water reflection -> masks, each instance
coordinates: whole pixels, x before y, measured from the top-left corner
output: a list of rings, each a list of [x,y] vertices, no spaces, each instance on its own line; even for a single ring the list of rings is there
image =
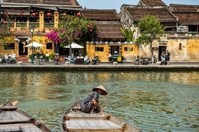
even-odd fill
[[[199,72],[29,72],[22,71],[24,72],[0,72],[0,93],[1,99],[0,103],[2,103],[8,98],[11,100],[19,100],[20,102],[18,105],[21,109],[27,112],[37,119],[42,120],[54,131],[59,131],[59,121],[62,114],[73,102],[77,96],[82,98],[95,86],[102,84],[107,88],[109,95],[100,97],[100,102],[106,111],[125,120],[126,121],[145,131],[193,131],[191,132],[198,131],[199,127],[198,123],[199,121],[199,84],[198,80],[199,76]]]

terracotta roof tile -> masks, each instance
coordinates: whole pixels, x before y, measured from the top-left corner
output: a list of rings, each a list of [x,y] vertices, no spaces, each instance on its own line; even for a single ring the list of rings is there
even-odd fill
[[[119,41],[126,40],[126,39],[122,31],[121,32],[122,25],[121,23],[113,24],[109,23],[111,24],[98,24],[99,27],[102,33],[102,39],[115,39],[116,42],[116,40]]]
[[[104,20],[113,21],[118,20],[119,22],[119,18],[117,14],[116,10],[106,10],[90,9],[85,9],[80,13],[82,13],[82,17],[92,20],[102,20],[100,21]]]
[[[128,12],[129,12],[132,17],[134,21],[139,21],[144,17],[149,14],[152,15],[156,16],[160,21],[161,22],[175,22],[176,20],[176,19],[167,9],[163,8],[148,8],[132,7],[126,7]]]
[[[197,13],[174,13],[177,17],[179,19],[179,23],[182,25],[199,25],[199,13],[195,14]]]
[[[141,1],[144,5],[149,6],[165,6],[166,4],[160,0],[140,0],[139,4]]]
[[[170,4],[170,6],[169,7],[172,12],[199,12],[199,5],[190,5],[176,4]]]
[[[48,4],[63,5],[78,5],[79,7],[79,3],[75,0],[43,0],[41,3],[40,0],[4,0],[4,2],[17,3],[25,3],[40,4]]]

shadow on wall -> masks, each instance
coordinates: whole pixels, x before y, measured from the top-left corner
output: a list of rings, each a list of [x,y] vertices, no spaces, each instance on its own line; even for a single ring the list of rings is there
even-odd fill
[[[129,56],[125,56],[125,60],[122,61],[124,62],[134,62],[134,60],[136,57],[136,55],[127,55]]]

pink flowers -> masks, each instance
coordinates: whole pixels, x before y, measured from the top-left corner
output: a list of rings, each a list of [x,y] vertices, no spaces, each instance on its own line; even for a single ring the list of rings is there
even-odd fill
[[[55,30],[51,31],[50,33],[46,34],[46,38],[47,37],[51,40],[57,44],[62,42],[63,41],[59,38],[58,34],[59,36],[59,32]]]

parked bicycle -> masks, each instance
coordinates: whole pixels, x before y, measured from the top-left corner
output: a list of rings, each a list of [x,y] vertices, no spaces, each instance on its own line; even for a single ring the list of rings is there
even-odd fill
[[[17,62],[16,55],[14,54],[6,55],[6,54],[1,58],[0,59],[0,64],[5,64],[3,63],[8,64],[16,64]]]
[[[41,55],[37,56],[34,56],[33,64],[36,65],[41,65],[42,63],[43,56]]]

